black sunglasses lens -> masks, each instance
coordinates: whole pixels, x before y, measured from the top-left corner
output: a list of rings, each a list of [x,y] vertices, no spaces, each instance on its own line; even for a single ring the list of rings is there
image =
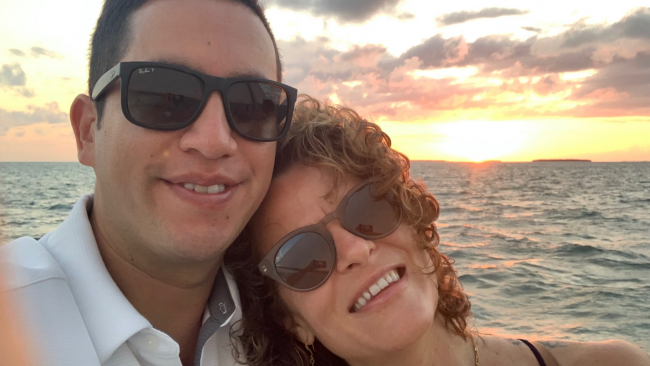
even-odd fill
[[[190,74],[175,70],[157,67],[143,67],[135,70],[131,75],[128,87],[127,101],[129,113],[140,124],[152,129],[171,130],[183,127],[194,115],[199,109],[204,91],[204,84],[200,79]]]
[[[232,84],[228,92],[228,99],[230,112],[234,128],[243,135],[249,137],[264,140],[270,140],[278,138],[283,130],[286,122],[288,111],[288,107],[287,92],[282,88],[275,85],[262,82],[252,81],[240,82]]]
[[[299,289],[311,289],[323,283],[327,278],[332,269],[334,261],[334,254],[324,237],[319,234],[311,232],[296,235],[282,245],[275,258],[275,264],[277,272],[284,282],[290,286]]]
[[[387,199],[377,199],[372,196],[372,185],[367,185],[350,197],[345,208],[345,225],[347,229],[366,238],[381,237],[393,231],[399,223],[400,217],[399,212]]]

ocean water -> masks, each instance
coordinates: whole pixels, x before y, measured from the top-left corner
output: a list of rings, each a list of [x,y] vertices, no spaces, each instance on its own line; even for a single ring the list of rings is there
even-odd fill
[[[438,227],[441,238],[440,251],[453,258],[459,277],[471,299],[476,328],[484,333],[505,334],[532,339],[549,338],[595,341],[616,338],[630,341],[650,352],[650,163],[493,163],[489,164],[412,162],[412,175],[423,181],[440,202],[441,212]],[[93,191],[94,171],[75,163],[0,163],[0,245],[23,235],[39,237],[55,228],[64,219],[78,197]]]

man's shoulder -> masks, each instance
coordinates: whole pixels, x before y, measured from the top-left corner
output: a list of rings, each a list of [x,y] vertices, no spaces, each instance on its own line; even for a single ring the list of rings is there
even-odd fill
[[[7,290],[14,290],[37,283],[49,280],[66,280],[66,276],[60,266],[55,259],[43,245],[38,241],[29,237],[22,237],[0,247],[0,266],[6,276],[2,289]]]
[[[3,273],[3,282],[0,286],[0,291],[7,291],[17,304],[18,314],[31,337],[30,341],[36,348],[34,357],[39,360],[38,364],[53,366],[99,365],[98,358],[66,276],[60,265],[43,244],[33,238],[23,237],[0,247],[0,267]]]

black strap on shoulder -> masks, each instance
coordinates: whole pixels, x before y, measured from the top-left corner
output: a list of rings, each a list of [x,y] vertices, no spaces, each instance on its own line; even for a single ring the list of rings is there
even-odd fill
[[[535,346],[534,346],[529,342],[528,341],[523,339],[518,339],[522,342],[531,350],[534,355],[540,366],[546,366],[546,364],[543,358]]]

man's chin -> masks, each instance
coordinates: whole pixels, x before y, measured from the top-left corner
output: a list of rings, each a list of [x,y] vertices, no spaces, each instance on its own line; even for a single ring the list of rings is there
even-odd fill
[[[208,230],[202,231],[198,230],[190,232],[185,231],[174,234],[170,232],[168,236],[163,240],[166,242],[163,247],[167,247],[167,251],[180,262],[184,262],[188,263],[195,262],[202,262],[219,261],[222,259],[225,252],[235,239],[237,235],[223,235],[223,232],[215,232],[214,227],[213,230]]]

